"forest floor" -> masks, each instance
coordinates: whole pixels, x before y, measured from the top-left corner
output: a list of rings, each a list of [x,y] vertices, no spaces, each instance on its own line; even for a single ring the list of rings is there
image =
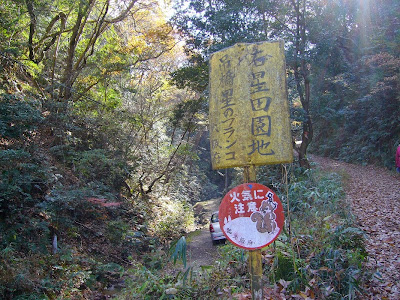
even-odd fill
[[[400,175],[391,172],[386,169],[373,166],[363,166],[346,163],[316,156],[312,156],[312,160],[321,168],[327,170],[331,170],[344,176],[347,202],[351,204],[351,209],[353,214],[356,218],[358,226],[366,233],[366,249],[368,253],[368,258],[366,265],[369,270],[376,273],[366,284],[368,299],[400,299],[400,204]]]
[[[366,234],[366,249],[368,253],[367,267],[373,276],[364,284],[366,299],[400,299],[400,175],[391,172],[386,169],[373,166],[364,166],[351,164],[312,155],[311,159],[322,169],[335,172],[342,175],[344,179],[344,187],[347,199],[346,203],[350,203],[352,213],[355,217],[357,224]],[[202,265],[211,265],[218,257],[217,248],[212,244],[208,228],[208,221],[212,212],[218,210],[220,198],[198,203],[195,208],[195,212],[200,221],[200,228],[188,237],[188,265],[198,267]]]

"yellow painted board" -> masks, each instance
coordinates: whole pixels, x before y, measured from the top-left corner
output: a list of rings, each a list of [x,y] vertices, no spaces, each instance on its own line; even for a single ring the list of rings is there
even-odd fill
[[[213,169],[217,169],[255,165],[275,164],[292,162],[293,156],[292,141],[290,127],[286,80],[286,72],[283,41],[275,42],[241,43],[212,54],[210,61],[210,100],[209,109],[211,156]]]

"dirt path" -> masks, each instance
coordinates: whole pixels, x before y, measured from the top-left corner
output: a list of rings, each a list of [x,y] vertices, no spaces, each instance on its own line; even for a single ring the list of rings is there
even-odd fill
[[[197,268],[201,266],[205,266],[212,265],[218,257],[217,247],[213,245],[211,239],[210,234],[208,228],[204,228],[199,230],[199,232],[188,242],[187,257],[188,265]]]
[[[189,235],[188,239],[187,256],[188,265],[197,268],[203,266],[212,265],[218,257],[218,253],[217,246],[213,246],[208,226],[210,217],[213,212],[218,210],[221,199],[216,198],[210,200],[197,203],[194,209],[195,211],[195,215],[199,223],[199,229]]]
[[[349,164],[315,156],[311,159],[316,162],[319,166],[325,169],[330,169],[341,174],[345,174],[347,183],[345,187],[347,199],[352,206],[352,210],[357,219],[358,224],[365,232],[367,236],[366,247],[369,254],[367,265],[371,270],[378,270],[377,276],[374,276],[368,284],[368,299],[400,299],[400,176],[382,168]],[[378,278],[380,273],[381,278]]]

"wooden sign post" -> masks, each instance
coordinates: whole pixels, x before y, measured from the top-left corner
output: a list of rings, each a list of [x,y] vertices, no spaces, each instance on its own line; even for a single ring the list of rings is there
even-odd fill
[[[284,216],[282,204],[277,196],[272,190],[265,186],[254,182],[249,182],[240,185],[230,190],[223,198],[219,210],[219,221],[221,230],[229,241],[236,246],[244,249],[249,250],[249,267],[253,299],[262,299],[263,292],[262,281],[262,271],[261,248],[265,247],[272,243],[279,235],[284,225]],[[254,169],[252,166],[244,168],[251,174]],[[245,179],[252,179],[250,174],[249,178],[245,175]]]
[[[249,250],[249,267],[250,279],[252,295],[252,299],[256,300],[263,299],[262,269],[262,261],[261,252],[260,248],[255,250]],[[244,167],[244,183],[256,182],[256,171],[255,166],[251,165],[253,166],[248,166]]]
[[[244,167],[244,184],[232,190],[224,197],[219,210],[220,226],[228,240],[237,246],[249,250],[249,266],[253,299],[263,299],[261,249],[276,239],[283,227],[283,210],[279,200],[273,191],[256,183],[255,165],[287,163],[292,162],[293,158],[286,85],[286,72],[283,41],[246,44],[241,43],[215,53],[210,57],[210,100],[209,109],[211,156],[213,169]]]

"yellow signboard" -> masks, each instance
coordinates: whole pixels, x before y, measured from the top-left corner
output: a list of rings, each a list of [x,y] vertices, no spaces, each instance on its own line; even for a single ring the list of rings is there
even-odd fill
[[[286,73],[283,41],[246,44],[241,43],[215,53],[210,57],[210,104],[209,108],[211,153],[213,169],[217,169],[253,165],[275,164],[292,162],[293,158],[292,141],[290,127],[286,83]]]

